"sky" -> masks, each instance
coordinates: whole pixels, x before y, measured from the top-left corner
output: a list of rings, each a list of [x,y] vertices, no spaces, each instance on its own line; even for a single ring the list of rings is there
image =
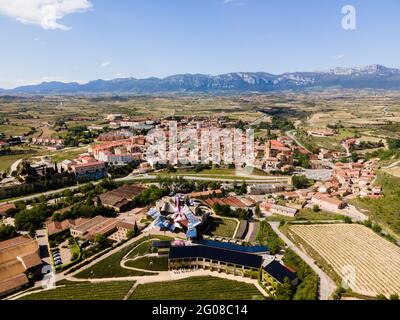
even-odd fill
[[[9,88],[46,81],[83,82],[97,79],[161,77],[183,73],[221,74],[231,72],[256,72],[261,71],[277,74],[286,72],[327,70],[336,67],[345,67],[378,64],[400,68],[400,43],[399,39],[400,21],[400,1],[394,0],[177,0],[0,0],[0,88]],[[356,30],[345,30],[342,25],[342,7],[350,4],[356,9]]]

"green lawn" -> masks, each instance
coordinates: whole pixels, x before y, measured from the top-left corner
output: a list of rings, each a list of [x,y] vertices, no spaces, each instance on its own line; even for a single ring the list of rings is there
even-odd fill
[[[152,245],[151,247],[152,242],[150,241],[146,241],[148,242],[144,242],[141,244],[131,252],[129,254],[126,258],[130,259],[134,258],[138,256],[142,256],[146,254],[151,253],[151,251]]]
[[[200,172],[196,172],[195,170],[179,170],[175,173],[171,173],[163,172],[156,175],[163,176],[185,176],[198,177],[209,178],[230,179],[245,180],[252,176],[255,176],[255,178],[268,180],[277,178],[277,176],[271,176],[267,173],[261,170],[255,168],[253,172],[249,173],[248,177],[244,177],[236,174],[238,172],[234,169],[223,168],[219,169],[207,169]]]
[[[378,178],[375,184],[383,188],[384,197],[379,199],[371,199],[367,198],[363,199],[357,199],[351,200],[351,204],[352,204],[361,209],[365,210],[367,214],[371,217],[371,219],[381,224],[397,235],[398,238],[400,234],[400,178],[391,175],[386,173],[378,172]]]
[[[127,266],[144,270],[155,271],[168,271],[168,257],[141,257],[134,261],[133,260],[129,261],[126,262],[126,266]]]
[[[47,150],[36,147],[31,147],[24,145],[18,145],[20,146],[11,147],[13,154],[9,155],[0,155],[0,172],[3,171],[8,171],[13,163],[18,160],[21,159],[27,159],[45,154]]]
[[[207,233],[207,235],[224,237],[229,238],[233,238],[235,230],[236,230],[238,223],[234,220],[218,218],[217,218],[212,217],[210,221],[210,227]]]
[[[0,125],[0,133],[3,133],[6,137],[25,135],[23,134],[29,133],[30,129],[30,127],[19,125]]]
[[[121,282],[109,282],[93,284],[91,283],[77,283],[69,282],[64,286],[60,286],[52,290],[30,294],[30,295],[23,297],[19,300],[122,300],[135,283],[132,281],[125,281]]]
[[[74,239],[74,244],[71,246],[70,251],[72,256],[74,256],[79,257],[81,252],[81,250],[77,242]]]
[[[138,286],[130,298],[132,300],[217,300],[228,300],[232,301],[262,299],[263,297],[256,287],[250,284],[211,277],[195,277],[187,279],[169,282],[140,285]]]
[[[343,147],[339,144],[344,140],[355,137],[356,133],[356,130],[348,129],[340,129],[338,134],[334,136],[330,137],[315,137],[303,135],[297,135],[298,139],[306,145],[310,145],[335,151],[344,151]],[[307,131],[312,128],[308,128]]]
[[[108,278],[126,277],[133,276],[141,276],[152,275],[152,274],[143,272],[126,269],[121,267],[120,263],[124,256],[141,243],[150,239],[146,238],[142,238],[142,239],[124,248],[89,268],[82,271],[75,276],[76,278],[85,279]],[[169,240],[170,238],[158,236],[151,236],[152,239]]]
[[[53,154],[52,155],[52,160],[55,162],[61,162],[65,160],[71,160],[77,158],[79,155],[84,153],[87,152],[87,148],[85,147],[86,148],[81,148],[67,149],[66,151],[62,151],[56,152]]]
[[[323,211],[315,212],[311,209],[303,209],[298,212],[298,213],[295,218],[288,217],[276,215],[277,216],[272,216],[267,218],[268,221],[282,221],[280,220],[287,221],[317,221],[334,220],[332,221],[339,220],[344,220],[345,216],[337,214],[327,212]]]
[[[9,171],[12,164],[16,161],[24,157],[24,155],[7,155],[5,156],[0,156],[0,172],[4,172],[5,170],[8,174],[9,172],[7,171]]]

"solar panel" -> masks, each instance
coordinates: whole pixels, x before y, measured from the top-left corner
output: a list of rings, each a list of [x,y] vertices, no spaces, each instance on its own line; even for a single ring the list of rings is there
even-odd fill
[[[221,248],[227,250],[240,252],[249,253],[259,253],[268,252],[269,248],[265,246],[244,246],[238,245],[231,243],[222,242],[210,240],[197,240],[193,243],[199,244],[210,247],[219,248]]]

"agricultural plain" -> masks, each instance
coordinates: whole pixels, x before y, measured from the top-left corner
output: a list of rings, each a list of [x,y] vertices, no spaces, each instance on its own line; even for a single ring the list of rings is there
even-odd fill
[[[290,232],[316,260],[323,259],[320,264],[331,267],[335,273],[346,280],[353,292],[363,295],[374,297],[380,294],[383,294],[388,297],[393,294],[400,294],[400,248],[381,237],[366,227],[359,225],[336,224],[334,225],[307,225],[291,226],[289,230]]]

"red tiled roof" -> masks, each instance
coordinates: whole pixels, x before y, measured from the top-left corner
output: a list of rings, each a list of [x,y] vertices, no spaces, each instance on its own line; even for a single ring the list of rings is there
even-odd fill
[[[71,166],[74,168],[80,168],[95,167],[99,165],[105,165],[105,162],[101,161],[98,161],[94,162],[79,164],[75,164]]]
[[[27,276],[23,273],[22,273],[15,276],[4,281],[0,282],[0,293],[12,292],[13,291],[29,283]]]
[[[6,249],[19,245],[25,243],[32,241],[29,237],[24,236],[20,236],[20,237],[13,238],[5,241],[0,242],[0,251]]]

